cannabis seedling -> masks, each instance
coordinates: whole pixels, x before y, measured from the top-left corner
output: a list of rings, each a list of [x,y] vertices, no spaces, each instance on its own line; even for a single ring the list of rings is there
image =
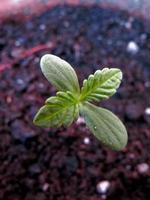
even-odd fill
[[[122,73],[120,69],[114,68],[105,68],[102,70],[97,70],[94,74],[89,76],[88,79],[84,80],[82,88],[80,89],[78,79],[76,74],[74,70],[69,63],[58,57],[54,55],[48,54],[42,57],[40,64],[42,71],[44,75],[47,79],[52,84],[59,90],[56,94],[56,96],[53,96],[47,99],[44,106],[40,108],[34,119],[34,124],[39,126],[46,127],[53,127],[68,126],[75,120],[79,117],[79,115],[83,116],[87,125],[93,134],[105,145],[109,147],[114,150],[120,150],[124,148],[127,142],[127,133],[125,128],[120,119],[111,112],[106,109],[98,107],[91,102],[96,102],[101,101],[107,99],[115,93],[120,84],[122,77]]]

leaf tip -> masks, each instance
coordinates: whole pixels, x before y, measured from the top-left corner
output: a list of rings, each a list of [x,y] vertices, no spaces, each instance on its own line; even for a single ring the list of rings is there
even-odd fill
[[[51,54],[45,54],[45,55],[41,57],[40,64],[41,69],[43,70],[43,68],[46,64],[47,66],[47,64],[50,60],[51,58]]]
[[[33,124],[37,126],[41,126],[42,125],[41,121],[42,123],[41,112],[41,111],[43,107],[41,107],[34,117],[33,120]]]
[[[38,125],[38,119],[37,114],[36,114],[33,119],[33,123],[34,125]]]
[[[121,151],[125,149],[128,141],[128,137],[126,133],[126,136],[124,138],[123,142],[122,142],[118,145],[113,146],[112,149],[112,150],[117,151]]]

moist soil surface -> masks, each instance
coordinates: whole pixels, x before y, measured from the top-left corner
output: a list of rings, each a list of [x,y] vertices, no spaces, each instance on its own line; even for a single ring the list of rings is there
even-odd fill
[[[38,17],[34,17],[23,22],[19,19],[12,18],[1,22],[0,39],[0,143],[0,200],[99,200],[103,199],[112,200],[150,200],[150,173],[149,169],[150,161],[150,116],[147,109],[150,105],[150,29],[149,22],[129,16],[126,12],[98,8],[72,7],[62,6],[51,9]],[[124,77],[121,85],[117,93],[108,100],[99,104],[99,105],[109,109],[119,116],[126,126],[128,131],[129,137],[128,145],[123,151],[115,152],[103,146],[90,132],[81,119],[74,123],[68,128],[62,127],[58,129],[44,129],[33,126],[32,120],[35,114],[49,96],[55,95],[56,90],[44,77],[41,72],[39,65],[40,57],[46,53],[51,53],[61,57],[71,63],[78,75],[80,83],[91,73],[98,69],[105,67],[118,67],[123,71]],[[100,191],[98,184],[105,180],[109,182],[109,187],[107,191]]]

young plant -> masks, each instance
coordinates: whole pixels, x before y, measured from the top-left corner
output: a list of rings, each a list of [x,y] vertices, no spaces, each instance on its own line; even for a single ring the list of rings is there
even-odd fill
[[[46,127],[53,127],[57,128],[61,126],[68,126],[81,115],[84,117],[86,124],[94,135],[105,145],[109,147],[114,150],[120,150],[124,148],[127,143],[127,138],[128,138],[126,129],[118,117],[108,110],[103,108],[98,107],[91,102],[98,102],[107,99],[115,93],[120,84],[122,77],[122,73],[120,69],[114,68],[105,68],[102,70],[98,70],[92,75],[83,81],[83,85],[80,90],[78,79],[76,74],[74,70],[69,63],[58,57],[54,55],[48,54],[42,57],[40,64],[42,72],[49,82],[55,86],[59,90],[56,94],[56,96],[53,96],[47,99],[44,106],[40,108],[34,119],[34,124],[39,126]]]

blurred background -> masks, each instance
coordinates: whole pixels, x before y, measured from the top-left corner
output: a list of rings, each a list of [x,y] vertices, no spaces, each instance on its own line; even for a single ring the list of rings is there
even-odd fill
[[[131,200],[150,200],[150,194],[150,11],[150,0],[62,0],[25,0],[0,0],[0,200]],[[119,116],[126,126],[129,134],[129,141],[127,146],[122,152],[114,152],[103,146],[89,131],[81,117],[68,128],[52,129],[44,129],[33,126],[32,120],[35,114],[49,96],[55,95],[56,90],[44,77],[40,70],[39,63],[41,56],[47,53],[52,53],[68,61],[74,68],[78,75],[80,83],[91,73],[104,67],[117,67],[121,69],[124,75],[122,83],[117,93],[108,100],[99,104],[99,105],[109,109]]]

